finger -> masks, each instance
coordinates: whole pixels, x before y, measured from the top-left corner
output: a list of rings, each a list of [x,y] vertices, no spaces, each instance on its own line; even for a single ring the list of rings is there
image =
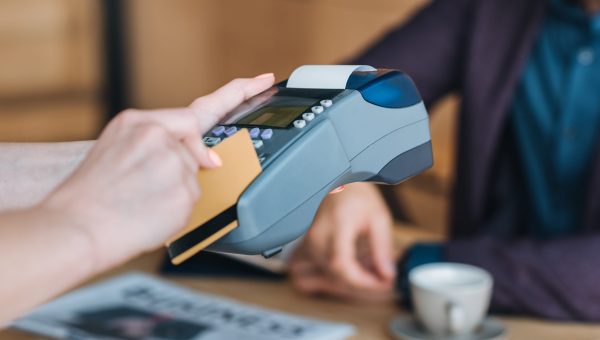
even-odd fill
[[[331,238],[336,237],[336,231],[333,227],[334,223],[330,217],[332,208],[327,199],[322,204],[315,217],[312,225],[306,234],[299,248],[298,248],[302,255],[324,268],[328,267],[330,263],[329,259],[330,251]]]
[[[199,183],[197,177],[197,168],[192,173],[187,167],[182,175],[182,184],[185,188],[194,203],[200,198],[200,188]],[[188,151],[183,151],[186,152]]]
[[[352,290],[348,289],[342,285],[337,283],[330,278],[324,275],[305,275],[292,282],[293,286],[299,291],[306,294],[323,294],[345,299],[351,299],[353,294]]]
[[[385,218],[377,218],[372,221],[372,225],[369,229],[368,237],[370,254],[375,268],[382,278],[389,280],[394,279],[396,274],[396,266],[394,262],[393,252],[393,242],[390,221]]]
[[[320,233],[314,232],[306,235],[302,245],[302,250],[301,259],[312,262],[317,266],[321,268],[328,269],[331,263],[330,258],[331,250],[329,246],[331,243],[330,238],[336,237],[327,232],[331,230],[324,230]]]
[[[316,272],[304,271],[303,275],[291,276],[291,282],[293,287],[304,294],[321,294],[349,300],[371,302],[386,302],[396,298],[396,293],[393,285],[386,285],[372,290],[356,289],[334,279],[321,272]]]
[[[199,127],[202,134],[206,133],[208,129],[215,125],[229,112],[246,100],[262,92],[272,86],[274,82],[274,76],[271,72],[254,78],[242,78],[233,80],[210,94],[196,99],[190,106],[194,111],[199,119]]]
[[[298,245],[290,257],[287,270],[289,275],[293,278],[297,276],[300,276],[306,273],[313,273],[319,270],[318,264],[314,261],[310,255],[312,251],[309,245],[306,236],[302,242]]]
[[[173,158],[182,165],[180,172],[171,173],[168,175],[177,177],[179,175],[181,182],[182,188],[186,190],[190,199],[194,202],[198,200],[200,196],[200,187],[197,179],[198,167],[197,163],[193,156],[183,144],[172,136],[166,143],[165,149],[169,156]]]
[[[378,288],[377,290],[358,290],[348,289],[344,292],[347,297],[346,299],[351,300],[357,302],[376,303],[387,302],[397,300],[398,295],[394,288],[392,284],[390,286]]]
[[[293,251],[290,257],[288,262],[288,266],[292,266],[297,262],[301,262],[307,260],[306,245],[305,247],[306,240],[304,239]]]
[[[222,165],[222,161],[217,153],[205,146],[202,140],[200,131],[198,128],[198,118],[190,108],[173,108],[171,109],[165,109],[149,111],[145,114],[146,118],[164,127],[168,132],[172,134],[182,142],[192,154],[197,163],[197,166],[205,168],[214,168]]]
[[[333,239],[332,250],[333,254],[330,266],[332,274],[353,287],[359,289],[374,289],[382,285],[375,274],[365,269],[361,264],[356,253],[358,235],[348,232],[341,232]]]
[[[332,295],[340,298],[356,300],[357,299],[368,301],[385,301],[390,299],[390,292],[393,292],[393,284],[389,283],[384,285],[379,286],[374,289],[357,289],[340,280],[340,278],[335,276],[331,277],[327,272],[326,268],[322,267],[306,253],[310,251],[303,243],[292,256],[288,269],[289,277],[293,286],[300,291],[306,294],[321,294]]]
[[[173,139],[169,146],[170,152],[177,154],[178,158],[182,161],[184,165],[186,170],[186,174],[189,175],[196,174],[198,170],[198,163],[194,157],[188,149],[181,142],[176,139]]]
[[[216,168],[222,166],[223,163],[221,158],[216,152],[205,145],[199,137],[198,140],[192,138],[190,139],[184,139],[183,142],[194,154],[199,166],[203,168]]]
[[[193,175],[195,176],[186,176],[184,180],[184,183],[194,202],[198,201],[200,197],[201,193],[201,189],[199,183],[197,179],[197,176]]]
[[[319,272],[319,267],[315,263],[315,262],[306,257],[294,257],[290,262],[288,268],[288,272],[290,277],[294,278],[301,277],[305,275],[312,275]]]

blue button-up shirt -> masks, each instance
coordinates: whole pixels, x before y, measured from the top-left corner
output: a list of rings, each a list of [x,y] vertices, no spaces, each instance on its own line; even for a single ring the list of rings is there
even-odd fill
[[[537,236],[548,237],[563,235],[575,231],[581,224],[582,208],[592,161],[597,150],[597,141],[600,119],[600,15],[590,16],[580,7],[567,0],[550,0],[547,15],[531,53],[515,96],[511,117],[527,191],[530,195],[528,202],[528,230]]]
[[[530,233],[537,237],[550,237],[564,235],[575,231],[580,227],[584,200],[593,159],[600,150],[598,146],[600,125],[600,14],[590,16],[580,7],[568,0],[548,0],[548,8],[544,22],[526,64],[511,108],[510,121],[519,154],[520,163],[529,196],[527,209],[529,221],[526,227]],[[440,244],[417,244],[409,250],[400,269],[405,283],[408,271],[419,265],[444,260]]]

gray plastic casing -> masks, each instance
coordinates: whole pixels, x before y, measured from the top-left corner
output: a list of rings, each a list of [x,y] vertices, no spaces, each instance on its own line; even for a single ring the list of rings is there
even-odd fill
[[[428,115],[423,102],[404,108],[385,108],[366,102],[358,90],[345,90],[333,99],[334,104],[306,127],[307,131],[283,153],[273,160],[242,194],[237,203],[238,227],[207,249],[213,251],[243,254],[259,254],[268,255],[274,253],[284,245],[303,235],[309,228],[322,201],[330,191],[342,185],[354,182],[371,181],[389,184],[396,184],[432,166],[432,158]]]

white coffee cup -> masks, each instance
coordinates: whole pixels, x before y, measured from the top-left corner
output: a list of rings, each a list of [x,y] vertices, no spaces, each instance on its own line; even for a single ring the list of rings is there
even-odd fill
[[[455,263],[434,263],[417,267],[409,272],[409,279],[413,304],[417,318],[424,327],[432,334],[438,336],[452,336],[470,334],[482,322],[487,313],[491,296],[493,280],[489,272],[474,266]]]

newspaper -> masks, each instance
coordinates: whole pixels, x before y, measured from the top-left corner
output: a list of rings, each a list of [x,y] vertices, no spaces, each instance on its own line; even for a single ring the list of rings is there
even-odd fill
[[[12,326],[24,330],[55,338],[70,339],[197,339],[207,340],[228,339],[260,340],[281,339],[299,340],[310,339],[343,339],[354,334],[354,327],[348,324],[332,323],[288,314],[236,302],[232,300],[201,293],[140,273],[131,273],[74,291],[40,307],[27,316],[16,321]]]

